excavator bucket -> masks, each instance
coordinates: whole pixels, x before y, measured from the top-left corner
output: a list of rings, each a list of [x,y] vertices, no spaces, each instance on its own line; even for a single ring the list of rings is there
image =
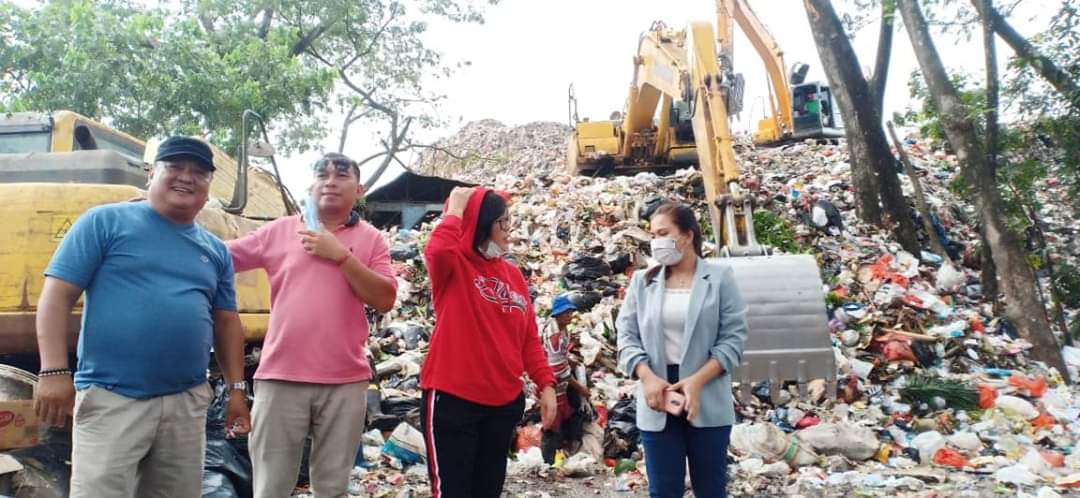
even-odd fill
[[[811,255],[776,255],[770,256],[736,257],[717,259],[732,267],[740,290],[748,306],[748,332],[741,365],[731,379],[739,385],[739,397],[745,403],[749,401],[753,386],[763,381],[769,381],[770,395],[775,403],[779,392],[786,380],[798,382],[800,398],[807,398],[809,382],[816,379],[824,379],[829,399],[835,399],[837,375],[835,359],[829,332],[822,283],[816,260]]]

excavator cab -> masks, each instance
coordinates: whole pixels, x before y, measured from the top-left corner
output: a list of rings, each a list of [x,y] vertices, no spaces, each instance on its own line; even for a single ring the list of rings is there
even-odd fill
[[[606,172],[615,166],[615,158],[618,154],[621,140],[619,128],[621,121],[617,115],[613,114],[613,119],[602,121],[581,120],[578,116],[577,107],[577,100],[572,83],[568,90],[568,109],[569,125],[574,128],[574,132],[568,144],[566,164],[568,172],[572,175],[583,174],[589,175]]]
[[[793,119],[793,130],[791,139],[795,140],[814,139],[836,139],[844,136],[843,123],[841,116],[835,104],[833,93],[828,85],[816,82],[798,84],[792,87]]]

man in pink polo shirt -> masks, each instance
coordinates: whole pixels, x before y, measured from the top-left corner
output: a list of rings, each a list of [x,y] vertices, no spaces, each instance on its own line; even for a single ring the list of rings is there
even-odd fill
[[[367,385],[373,375],[364,353],[369,333],[364,306],[385,312],[395,303],[396,284],[387,245],[378,230],[360,219],[352,207],[363,191],[356,162],[341,154],[329,153],[315,163],[312,191],[323,230],[308,231],[301,216],[282,217],[228,244],[237,273],[257,268],[266,269],[271,285],[271,317],[259,366],[255,376],[255,399],[252,411],[252,433],[249,444],[253,467],[254,495],[258,498],[289,497],[297,480],[305,439],[311,433],[313,440],[310,463],[312,489],[316,497],[347,497],[347,484],[364,429]]]

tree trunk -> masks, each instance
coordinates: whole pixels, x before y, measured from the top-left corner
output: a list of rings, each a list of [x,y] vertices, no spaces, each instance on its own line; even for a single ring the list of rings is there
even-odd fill
[[[872,76],[871,87],[874,94],[875,102],[878,113],[884,117],[884,111],[883,104],[891,56],[895,23],[895,2],[891,0],[883,0],[880,26],[874,72]]]
[[[984,5],[983,0],[972,0],[973,5],[979,12],[981,17],[988,18],[994,31],[1016,52],[1017,57],[1032,67],[1063,96],[1069,101],[1074,108],[1080,109],[1080,89],[1069,73],[1058,66],[1048,57],[1043,55],[1024,37],[1017,32],[1000,14],[992,5]]]
[[[851,91],[847,86],[847,80],[839,76],[839,68],[844,67],[859,68],[856,62],[838,60],[838,54],[829,48],[831,43],[830,36],[843,36],[843,31],[830,31],[833,25],[816,12],[815,8],[808,0],[806,7],[817,49],[846,127],[847,143],[849,150],[853,187],[855,192],[857,213],[863,222],[881,227],[883,220],[883,213],[880,202],[878,179],[870,165],[870,154],[865,143],[855,138],[862,135],[861,125],[853,114]]]
[[[986,159],[992,175],[996,178],[997,166],[997,154],[999,129],[998,120],[999,96],[999,83],[996,48],[994,41],[994,30],[988,16],[981,15],[985,55],[987,99],[986,134]],[[997,281],[997,271],[985,236],[980,224],[980,233],[985,252],[981,256],[982,269],[981,278],[985,295],[991,297],[994,301],[995,309],[1000,311],[999,288]],[[983,3],[984,8],[990,5],[992,11],[992,0],[975,0]]]
[[[1023,337],[1033,344],[1032,357],[1054,367],[1067,379],[1068,373],[1063,361],[1060,348],[1051,330],[1044,306],[1039,300],[1034,274],[1025,257],[1020,238],[1005,225],[1003,204],[990,164],[986,159],[985,150],[976,133],[975,125],[952,84],[932,40],[927,23],[916,0],[898,0],[898,6],[935,106],[950,144],[954,147],[965,179],[975,190],[976,208],[984,227],[984,233],[996,267],[1002,277],[999,282],[1005,295],[1005,314]]]
[[[998,118],[999,98],[999,81],[993,28],[988,16],[980,15],[982,24],[985,58],[987,102],[986,129],[986,154],[987,160],[995,176],[997,169],[997,155],[999,128]],[[992,0],[977,0],[983,3],[983,12],[993,11]]]
[[[877,110],[874,93],[860,70],[860,64],[840,21],[829,0],[805,0],[806,11],[823,65],[845,123],[847,140],[851,154],[852,172],[864,221],[874,223],[876,218],[882,220],[879,224],[891,228],[904,249],[917,255],[921,250],[910,207],[903,195],[895,167],[896,163],[884,132],[881,115]],[[876,201],[880,195],[881,205]]]
[[[924,230],[927,234],[929,245],[935,253],[941,255],[947,265],[950,258],[933,227],[931,212],[925,198],[920,179],[914,167],[911,163],[901,141],[898,137],[891,121],[886,124],[891,138],[905,169],[907,175],[912,183],[916,205],[922,218]]]

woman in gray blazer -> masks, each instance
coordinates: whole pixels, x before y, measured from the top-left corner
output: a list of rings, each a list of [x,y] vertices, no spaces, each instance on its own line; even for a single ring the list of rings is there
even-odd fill
[[[702,257],[702,234],[693,210],[683,205],[667,202],[656,209],[650,220],[652,255],[660,265],[634,274],[617,320],[619,367],[628,375],[640,381],[637,393],[637,423],[644,446],[651,498],[683,497],[687,460],[694,494],[698,498],[726,497],[727,472],[726,457],[734,411],[730,372],[740,365],[744,342],[747,332],[746,305],[735,283],[732,269],[727,264],[706,262]],[[681,408],[672,408],[678,415],[668,412],[674,392],[685,396]]]

